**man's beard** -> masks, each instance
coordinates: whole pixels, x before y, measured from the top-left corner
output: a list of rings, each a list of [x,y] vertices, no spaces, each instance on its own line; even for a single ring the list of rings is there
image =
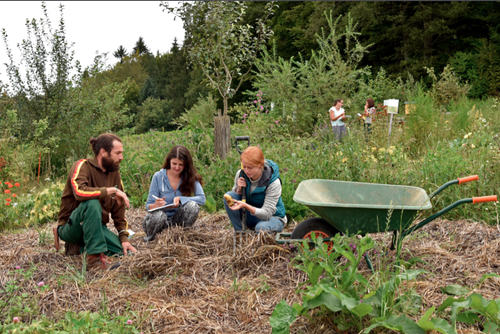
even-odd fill
[[[112,158],[104,157],[103,155],[102,160],[102,165],[106,172],[114,172],[119,170],[119,163],[115,163]]]

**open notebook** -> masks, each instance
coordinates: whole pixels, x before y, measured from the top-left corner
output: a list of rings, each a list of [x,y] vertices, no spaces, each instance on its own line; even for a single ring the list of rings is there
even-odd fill
[[[148,210],[148,212],[152,212],[160,210],[165,211],[170,211],[176,208],[175,207],[175,206],[172,202],[171,204],[167,204],[163,206]]]

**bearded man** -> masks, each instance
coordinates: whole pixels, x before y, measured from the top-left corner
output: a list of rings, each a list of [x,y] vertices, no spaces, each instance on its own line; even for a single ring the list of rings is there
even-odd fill
[[[128,224],[125,218],[125,208],[130,206],[129,200],[124,190],[119,171],[119,165],[123,158],[123,146],[119,137],[113,134],[106,133],[90,140],[95,157],[91,159],[82,159],[74,163],[70,170],[62,196],[58,220],[57,234],[60,239],[66,242],[65,249],[66,256],[87,252],[87,267],[94,267],[99,266],[105,269],[109,263],[107,256],[127,254],[127,251],[136,252],[135,248],[128,241]],[[119,236],[108,229],[106,225],[110,219],[110,213]]]

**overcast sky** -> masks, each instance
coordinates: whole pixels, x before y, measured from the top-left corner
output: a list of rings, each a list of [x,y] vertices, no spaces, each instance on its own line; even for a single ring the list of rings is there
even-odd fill
[[[182,21],[177,18],[174,22],[174,16],[163,11],[159,1],[50,1],[46,3],[53,28],[57,28],[60,16],[59,9],[59,4],[63,4],[67,40],[74,43],[75,58],[80,61],[83,67],[91,65],[97,50],[101,53],[109,51],[108,64],[114,64],[117,60],[111,55],[121,44],[130,52],[141,35],[146,44],[155,56],[157,51],[164,53],[170,50],[173,41],[176,36],[180,45],[184,38],[184,31],[182,27]],[[16,61],[19,62],[20,53],[17,48],[17,44],[27,37],[25,22],[34,18],[38,19],[44,17],[40,1],[0,1],[0,29],[6,29],[8,37],[9,46],[13,51]],[[0,78],[4,83],[8,83],[4,63],[8,62],[5,45],[1,39],[0,44]]]

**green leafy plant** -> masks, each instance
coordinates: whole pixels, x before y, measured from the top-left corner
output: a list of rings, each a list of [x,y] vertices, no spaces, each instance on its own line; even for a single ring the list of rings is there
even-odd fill
[[[64,188],[64,184],[60,182],[52,183],[52,184],[40,192],[36,197],[34,206],[30,213],[30,218],[28,222],[34,225],[41,225],[46,223],[55,221],[59,212],[62,193]]]

